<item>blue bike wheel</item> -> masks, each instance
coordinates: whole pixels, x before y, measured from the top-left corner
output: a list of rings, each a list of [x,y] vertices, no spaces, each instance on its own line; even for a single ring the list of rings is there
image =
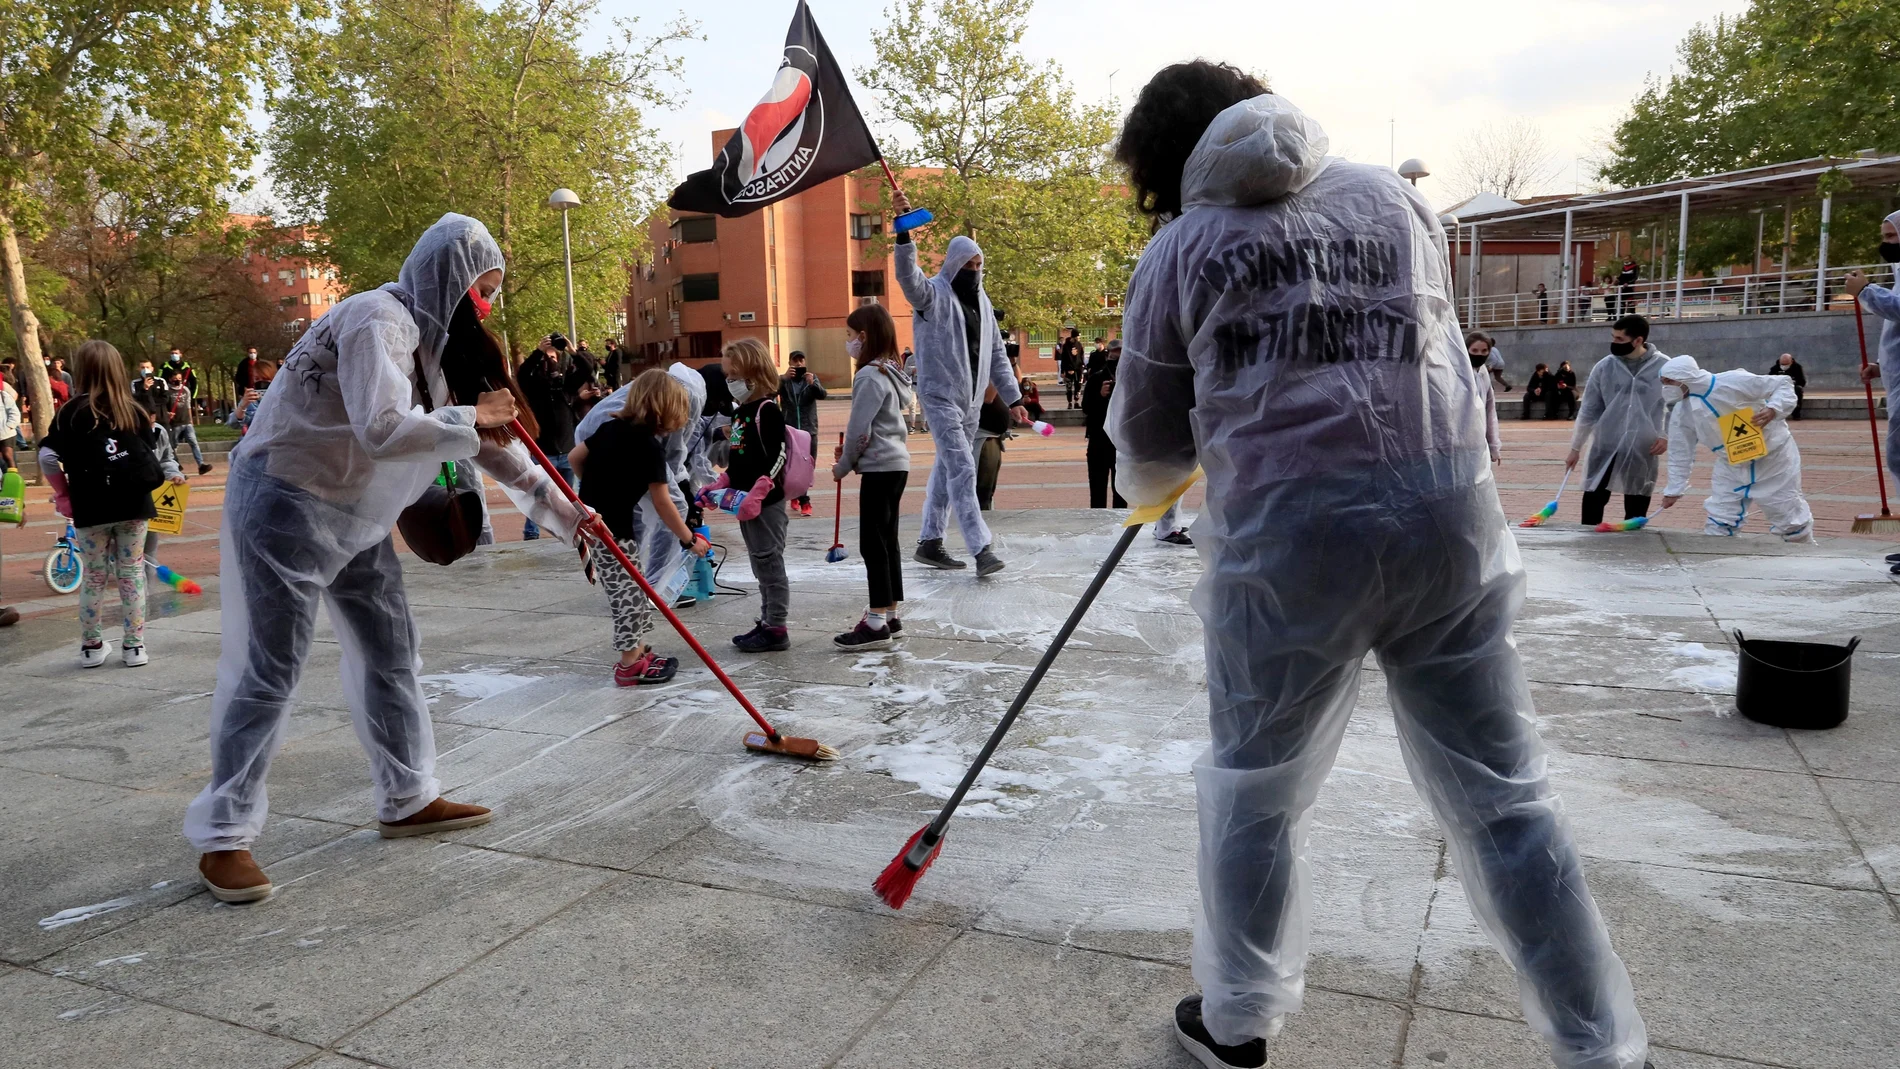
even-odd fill
[[[71,546],[62,543],[49,554],[45,562],[44,575],[50,588],[59,594],[70,594],[78,589],[83,578],[83,562]]]

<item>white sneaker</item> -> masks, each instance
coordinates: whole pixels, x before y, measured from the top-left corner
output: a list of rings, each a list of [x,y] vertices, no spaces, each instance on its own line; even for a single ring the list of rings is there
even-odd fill
[[[148,657],[144,645],[125,647],[122,651],[123,664],[127,667],[138,667],[148,664]]]
[[[101,643],[95,646],[82,646],[80,653],[80,664],[82,668],[98,667],[104,663],[107,656],[106,647]]]

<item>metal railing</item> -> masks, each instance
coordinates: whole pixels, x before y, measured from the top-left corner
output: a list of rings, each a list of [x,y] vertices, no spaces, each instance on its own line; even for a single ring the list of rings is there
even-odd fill
[[[1603,322],[1632,313],[1659,320],[1823,311],[1851,306],[1842,285],[1849,272],[1860,271],[1878,283],[1890,284],[1894,277],[1891,264],[1828,266],[1823,279],[1821,270],[1813,267],[1681,280],[1644,280],[1624,287],[1611,282],[1578,290],[1497,294],[1459,295],[1456,308],[1465,329]]]

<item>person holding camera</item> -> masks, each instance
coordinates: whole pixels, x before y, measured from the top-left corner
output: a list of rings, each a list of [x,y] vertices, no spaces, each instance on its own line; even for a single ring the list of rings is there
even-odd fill
[[[790,367],[781,377],[778,394],[779,402],[788,424],[809,434],[815,451],[818,438],[818,423],[817,402],[826,399],[827,393],[818,377],[807,369],[805,353],[794,349],[789,355]],[[789,510],[808,518],[813,515],[809,494],[798,497]]]
[[[574,478],[567,457],[573,446],[581,388],[591,380],[591,371],[571,356],[569,339],[557,332],[545,337],[520,367],[517,380],[538,425],[537,443],[565,479],[572,485]],[[537,540],[541,532],[531,517],[524,521],[523,540]]]

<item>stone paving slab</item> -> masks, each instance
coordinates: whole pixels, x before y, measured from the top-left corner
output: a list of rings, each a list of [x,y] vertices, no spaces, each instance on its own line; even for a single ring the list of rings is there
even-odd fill
[[[909,907],[893,915],[869,894],[870,880],[945,798],[1117,535],[1109,513],[992,513],[1005,572],[990,579],[907,566],[907,636],[891,651],[838,652],[829,642],[861,609],[861,562],[824,563],[830,525],[792,527],[793,650],[749,659],[726,651],[758,609],[743,554],[722,575],[746,592],[683,612],[761,709],[787,730],[837,745],[840,761],[812,767],[750,755],[737,744],[750,722],[690,656],[672,685],[624,690],[611,685],[604,596],[575,574],[570,551],[550,541],[489,549],[451,568],[408,565],[446,794],[498,807],[494,825],[424,840],[381,841],[327,623],[321,624],[271,786],[275,812],[258,851],[282,890],[260,907],[218,906],[201,891],[178,822],[207,769],[206,724],[219,640],[216,589],[150,625],[148,669],[76,669],[68,620],[33,619],[0,637],[0,666],[28,698],[0,713],[0,963],[0,1021],[25,1064],[280,1066],[1153,1066],[1188,1069],[1168,1023],[1187,976],[1198,829],[1191,766],[1208,742],[1201,630],[1188,601],[1200,558],[1141,538],[985,775]],[[1900,1042],[1900,822],[1900,591],[1863,540],[1812,547],[1651,531],[1616,537],[1549,528],[1517,532],[1530,583],[1517,636],[1559,789],[1656,1046],[1657,1069],[1863,1069]],[[1545,1056],[1520,1019],[1515,981],[1473,923],[1439,830],[1410,784],[1376,657],[1367,658],[1339,756],[1312,818],[1309,998],[1274,1050],[1275,1067],[1533,1067]],[[1790,734],[1733,712],[1734,627],[1759,637],[1862,636],[1850,719],[1832,732]]]

